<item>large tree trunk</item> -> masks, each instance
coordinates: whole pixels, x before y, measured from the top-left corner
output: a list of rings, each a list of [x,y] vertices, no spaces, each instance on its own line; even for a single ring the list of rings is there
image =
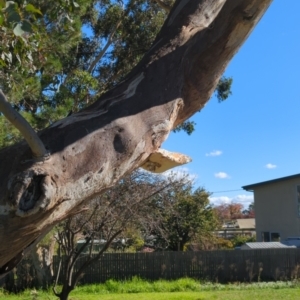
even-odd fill
[[[272,0],[178,0],[172,9],[162,29],[151,48],[139,64],[130,73],[125,80],[89,107],[58,122],[41,132],[40,136],[51,155],[49,159],[42,162],[33,161],[28,144],[22,143],[0,150],[0,270],[3,274],[8,271],[20,260],[25,249],[51,227],[71,214],[80,211],[80,205],[113,185],[125,174],[146,163],[149,155],[157,150],[173,128],[202,108],[211,96],[220,77],[231,59],[248,36],[267,8]]]
[[[49,241],[48,245],[36,245],[32,250],[30,253],[30,257],[36,272],[37,280],[39,289],[40,288],[47,289],[52,283],[53,275],[53,258],[55,247],[56,241],[54,237]]]

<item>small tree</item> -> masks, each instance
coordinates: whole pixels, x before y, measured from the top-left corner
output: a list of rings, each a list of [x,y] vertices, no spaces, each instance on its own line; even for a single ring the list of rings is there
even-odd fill
[[[251,242],[255,242],[257,237],[253,236],[237,235],[236,236],[235,235],[231,241],[234,247],[239,247],[246,243]]]
[[[56,238],[59,245],[60,262],[58,272],[53,290],[55,294],[59,299],[64,300],[68,299],[68,295],[75,287],[82,276],[86,268],[101,258],[102,254],[107,250],[120,234],[130,227],[140,228],[139,222],[145,217],[144,213],[148,210],[152,197],[170,187],[170,182],[158,176],[154,176],[147,172],[135,172],[123,179],[113,188],[92,201],[87,206],[82,208],[82,212],[63,221],[57,228]],[[61,270],[62,286],[61,291],[57,291],[56,287]],[[79,257],[84,257],[84,261],[74,270],[75,265],[78,261]],[[84,241],[80,244],[76,243],[79,239]]]
[[[147,229],[148,234],[153,236],[151,243],[153,247],[173,251],[183,251],[189,242],[193,242],[200,243],[208,238],[213,238],[213,231],[218,227],[218,221],[212,208],[209,204],[209,193],[203,188],[198,188],[193,191],[193,181],[187,175],[178,180],[174,176],[167,179],[171,184],[168,189],[165,189],[154,197],[152,203],[153,207],[149,213],[151,219],[157,221],[152,228],[151,220],[144,224]]]
[[[214,210],[217,216],[221,223],[223,223],[227,221],[235,220],[240,218],[244,218],[244,215],[242,209],[243,209],[243,205],[240,203],[223,203],[219,205],[214,207]]]

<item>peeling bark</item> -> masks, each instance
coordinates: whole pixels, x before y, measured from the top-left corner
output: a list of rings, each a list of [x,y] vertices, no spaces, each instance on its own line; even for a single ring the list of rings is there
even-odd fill
[[[0,151],[0,265],[3,274],[14,265],[24,250],[41,235],[48,231],[51,227],[71,214],[78,212],[81,204],[115,184],[123,175],[144,164],[150,155],[158,150],[172,129],[203,107],[210,97],[227,65],[260,19],[272,0],[178,0],[173,7],[162,29],[151,48],[142,60],[130,73],[125,80],[89,107],[58,122],[41,132],[39,136],[51,155],[47,161],[35,162],[31,157],[31,152],[27,145],[23,142]]]

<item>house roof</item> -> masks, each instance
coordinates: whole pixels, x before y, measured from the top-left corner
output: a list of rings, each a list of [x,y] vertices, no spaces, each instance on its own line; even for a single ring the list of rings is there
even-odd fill
[[[281,181],[293,179],[298,178],[300,178],[300,174],[294,174],[296,175],[286,176],[288,177],[283,177],[267,181],[256,183],[244,186],[242,186],[243,189],[249,191],[253,191],[256,187],[268,184],[270,184]]]
[[[248,242],[250,243],[246,243],[240,247],[242,248],[240,249],[262,249],[279,248],[297,248],[294,246],[290,246],[283,244],[279,242]]]
[[[245,219],[236,219],[236,222],[239,228],[241,229],[246,228],[244,229],[248,229],[252,228],[255,229],[255,219],[253,218],[249,218]]]

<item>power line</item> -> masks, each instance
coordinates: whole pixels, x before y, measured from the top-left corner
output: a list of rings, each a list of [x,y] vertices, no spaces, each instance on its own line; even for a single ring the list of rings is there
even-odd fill
[[[241,191],[244,189],[238,189],[234,190],[230,190],[222,191],[211,192],[212,194],[219,193],[233,192],[236,191]]]

